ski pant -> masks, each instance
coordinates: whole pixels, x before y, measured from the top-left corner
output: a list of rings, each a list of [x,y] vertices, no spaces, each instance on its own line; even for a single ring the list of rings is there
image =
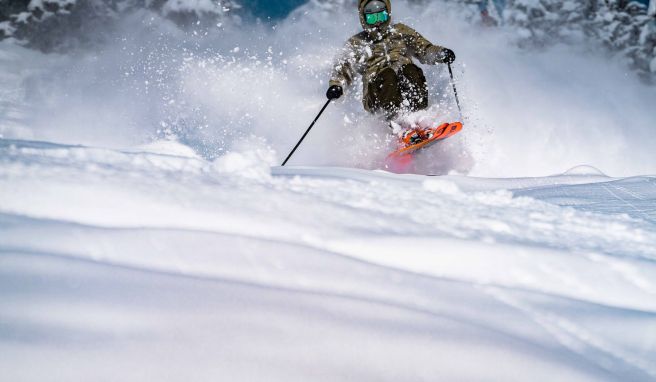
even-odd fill
[[[421,68],[413,64],[409,64],[402,67],[398,73],[391,68],[386,68],[379,73],[368,83],[366,104],[368,110],[375,112],[382,111],[390,119],[394,118],[399,112],[406,111],[412,112],[428,108],[428,91],[426,79]]]

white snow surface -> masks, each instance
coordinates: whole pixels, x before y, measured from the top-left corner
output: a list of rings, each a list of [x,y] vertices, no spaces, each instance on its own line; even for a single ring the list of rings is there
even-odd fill
[[[355,93],[329,108],[287,168],[277,166],[320,107],[330,61],[325,52],[336,50],[357,25],[357,16],[342,10],[334,16],[311,2],[278,26],[249,25],[253,40],[223,25],[210,50],[239,56],[208,57],[203,47],[189,48],[171,24],[146,17],[147,32],[131,34],[147,42],[151,31],[172,40],[171,46],[153,47],[128,38],[87,56],[42,55],[5,43],[0,44],[0,255],[0,379],[11,381],[560,381],[652,381],[656,379],[656,179],[654,89],[628,77],[621,66],[574,47],[558,47],[546,52],[525,52],[508,45],[506,31],[472,29],[438,1],[418,12],[397,0],[394,16],[422,27],[439,15],[451,21],[417,29],[442,44],[458,48],[457,73],[465,107],[465,129],[459,137],[429,150],[419,159],[444,176],[400,175],[378,170],[390,142],[374,118],[363,117]],[[458,115],[446,90],[435,110],[447,119]],[[434,90],[450,89],[440,69],[426,69]]]
[[[656,375],[656,177],[615,178],[593,173],[517,179],[489,179],[458,176],[430,177],[341,168],[269,167],[266,152],[233,152],[211,162],[172,148],[173,155],[133,150],[127,151],[37,142],[0,140],[0,352],[0,367],[8,380],[135,380],[353,381],[406,380],[488,380],[649,381]]]

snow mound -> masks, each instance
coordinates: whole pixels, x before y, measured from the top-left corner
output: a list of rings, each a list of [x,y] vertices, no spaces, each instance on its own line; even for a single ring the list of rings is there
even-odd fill
[[[457,194],[461,192],[457,184],[453,182],[445,180],[437,179],[431,179],[424,182],[423,186],[426,191],[446,194],[453,195]]]
[[[271,166],[275,163],[276,157],[275,152],[271,149],[265,146],[263,142],[255,143],[257,144],[241,142],[236,146],[234,150],[218,158],[213,162],[212,167],[215,171],[221,174],[235,175],[246,178],[255,179],[268,179],[271,175]]]
[[[191,158],[199,158],[198,154],[190,147],[176,141],[166,140],[159,140],[148,144],[137,146],[136,149],[146,152],[151,153],[163,155],[177,156]]]
[[[607,175],[597,168],[593,166],[587,165],[579,165],[568,170],[562,175],[585,176],[597,176],[608,177]]]

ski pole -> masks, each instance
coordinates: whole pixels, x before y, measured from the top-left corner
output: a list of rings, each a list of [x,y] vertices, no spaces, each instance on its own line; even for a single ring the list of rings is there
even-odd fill
[[[456,102],[457,106],[459,110],[461,122],[463,119],[462,111],[459,99],[457,90],[453,73],[452,68],[450,63],[448,63],[448,68],[450,76]]]
[[[317,121],[321,116],[325,110],[332,100],[328,100],[314,120],[293,149],[289,154],[281,166],[285,166],[286,164],[300,145],[306,137]]]

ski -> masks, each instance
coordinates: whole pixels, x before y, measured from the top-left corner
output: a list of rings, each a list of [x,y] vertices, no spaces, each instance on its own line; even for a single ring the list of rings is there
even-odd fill
[[[422,139],[417,143],[406,142],[400,138],[399,141],[399,148],[387,156],[386,161],[386,168],[394,172],[404,172],[413,164],[413,154],[417,151],[425,148],[435,143],[451,137],[459,133],[463,128],[462,122],[454,122],[452,123],[444,123],[435,127],[421,131]]]

